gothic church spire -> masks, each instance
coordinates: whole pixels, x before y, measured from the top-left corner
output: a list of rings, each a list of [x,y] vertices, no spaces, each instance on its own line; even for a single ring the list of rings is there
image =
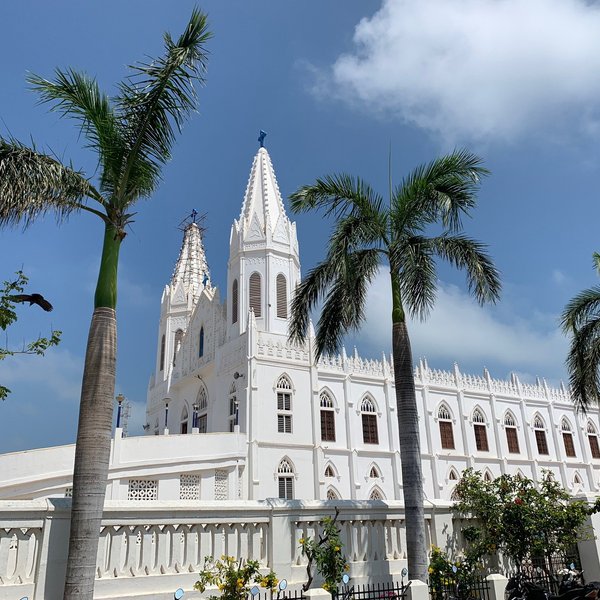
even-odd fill
[[[195,302],[203,289],[211,287],[209,270],[202,240],[201,230],[196,222],[191,222],[185,227],[183,241],[179,255],[171,280],[171,289],[174,290],[181,284],[186,295],[191,295]]]

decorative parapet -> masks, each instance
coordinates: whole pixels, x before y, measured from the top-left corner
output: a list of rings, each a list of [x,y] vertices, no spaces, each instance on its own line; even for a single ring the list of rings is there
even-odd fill
[[[257,342],[257,355],[267,357],[280,358],[288,360],[293,360],[305,362],[309,360],[309,353],[307,344],[302,345],[292,344],[268,337],[263,334],[259,334]]]
[[[347,359],[347,372],[354,374],[360,374],[383,377],[384,375],[383,365],[381,361],[369,359],[363,359],[356,355]]]
[[[559,387],[549,387],[545,380],[537,379],[536,384],[521,383],[516,374],[511,374],[510,379],[497,379],[490,376],[489,372],[485,368],[483,376],[461,373],[457,365],[455,364],[454,372],[429,368],[425,360],[420,360],[414,371],[415,383],[422,385],[430,385],[459,390],[478,391],[505,396],[519,397],[552,401],[571,402],[570,392],[561,381]]]
[[[344,372],[344,363],[343,358],[340,354],[334,355],[322,355],[319,360],[317,365],[319,369],[330,371],[335,371]]]

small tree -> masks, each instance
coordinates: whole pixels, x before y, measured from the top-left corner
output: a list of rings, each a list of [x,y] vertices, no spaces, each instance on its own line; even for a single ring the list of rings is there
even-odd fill
[[[544,557],[549,567],[551,556],[566,552],[578,542],[590,535],[585,523],[588,516],[600,509],[600,498],[592,508],[584,500],[574,500],[547,470],[537,485],[531,480],[520,476],[503,475],[491,481],[485,481],[480,472],[467,468],[455,491],[458,501],[453,507],[460,515],[474,518],[476,523],[462,529],[468,544],[466,554],[474,561],[486,555],[492,555],[499,551],[506,556],[519,568],[523,560],[530,556]]]
[[[29,280],[22,271],[17,271],[15,281],[4,281],[0,293],[0,329],[6,331],[9,326],[16,322],[18,317],[15,308],[15,303],[14,296],[24,291]],[[4,360],[7,356],[12,356],[16,354],[24,354],[43,355],[49,347],[57,345],[60,341],[61,331],[52,330],[49,337],[39,337],[35,340],[30,342],[24,342],[20,349],[9,349],[8,347],[0,346],[0,360]],[[12,390],[0,384],[0,400],[4,400]]]
[[[336,524],[339,511],[336,509],[335,518],[325,517],[322,522],[323,530],[318,539],[307,539],[302,537],[299,541],[302,552],[308,559],[307,570],[308,580],[302,587],[303,591],[307,591],[312,583],[316,571],[324,580],[323,588],[329,591],[336,590],[342,580],[342,576],[349,567],[343,552],[343,545],[340,538],[340,531]]]

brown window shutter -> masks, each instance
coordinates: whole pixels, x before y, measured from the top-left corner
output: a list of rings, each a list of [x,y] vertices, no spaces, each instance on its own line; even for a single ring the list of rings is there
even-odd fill
[[[544,455],[548,455],[549,453],[546,437],[545,431],[541,430],[535,430],[535,434],[538,451],[539,454]]]
[[[377,419],[376,415],[370,414],[362,414],[363,439],[364,443],[373,444],[378,444],[378,440]]]
[[[591,453],[593,458],[600,458],[600,447],[598,441],[598,437],[595,435],[589,435],[588,438],[590,446]]]
[[[452,423],[448,421],[440,421],[439,425],[442,449],[455,449]]]
[[[574,446],[573,437],[571,433],[563,432],[563,439],[565,448],[565,452],[567,457],[576,457],[575,447]]]
[[[519,447],[518,436],[516,428],[512,427],[506,427],[506,434],[508,449],[509,453],[519,453],[520,451]]]
[[[285,276],[282,274],[278,274],[276,280],[277,308],[277,318],[287,318],[288,314],[287,309],[287,284]]]
[[[249,283],[249,306],[254,312],[255,317],[261,317],[261,279],[260,274],[255,272],[250,276]]]
[[[478,451],[489,451],[488,439],[487,438],[486,426],[481,424],[474,424],[474,430],[476,443],[476,447]]]
[[[164,371],[165,357],[166,338],[164,334],[163,335],[161,340],[161,344],[160,365],[160,371]]]
[[[335,435],[334,412],[330,410],[320,410],[321,424],[321,441],[336,441]]]
[[[238,319],[238,280],[234,279],[232,286],[232,324],[237,323]]]

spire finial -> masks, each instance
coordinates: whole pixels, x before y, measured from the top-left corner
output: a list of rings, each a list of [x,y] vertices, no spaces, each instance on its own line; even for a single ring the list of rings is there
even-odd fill
[[[258,140],[261,148],[264,147],[264,140],[267,134],[266,132],[261,129],[259,133],[259,135]]]

